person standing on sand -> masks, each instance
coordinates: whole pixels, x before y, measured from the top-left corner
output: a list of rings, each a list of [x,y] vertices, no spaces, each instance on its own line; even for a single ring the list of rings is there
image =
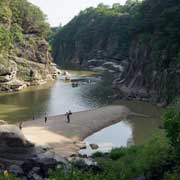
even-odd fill
[[[20,122],[19,125],[19,129],[22,130],[22,126],[23,122]]]
[[[70,115],[72,115],[72,113],[70,109],[67,113],[66,111],[66,114],[65,114],[67,118],[67,123],[70,123]]]
[[[45,120],[44,118],[45,121],[45,125],[47,122],[47,115],[45,113]]]

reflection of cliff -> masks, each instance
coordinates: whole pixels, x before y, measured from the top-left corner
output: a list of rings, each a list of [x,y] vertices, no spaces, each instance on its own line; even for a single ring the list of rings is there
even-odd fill
[[[28,91],[19,93],[11,94],[3,96],[0,96],[0,103],[1,101],[0,107],[1,111],[0,116],[1,119],[7,120],[12,122],[13,121],[17,121],[29,119],[32,119],[34,113],[35,117],[36,118],[40,117],[39,116],[44,114],[47,110],[46,101],[48,101],[49,97],[49,89],[35,89],[37,90]]]
[[[152,135],[152,134],[158,127],[161,124],[162,120],[161,122],[160,118],[149,118],[135,117],[131,117],[131,119],[127,121],[131,124],[132,128],[132,139],[133,137],[132,141],[135,143],[133,144],[140,144],[142,143]]]
[[[130,127],[131,125],[132,131],[132,140],[134,143],[135,144],[139,144],[143,142],[157,129],[160,124],[161,126],[162,122],[161,117],[164,111],[164,109],[158,107],[150,104],[138,101],[122,101],[115,103],[118,104],[124,105],[126,106],[133,112],[145,115],[148,117],[133,116],[129,117],[127,121],[127,124],[128,122]]]

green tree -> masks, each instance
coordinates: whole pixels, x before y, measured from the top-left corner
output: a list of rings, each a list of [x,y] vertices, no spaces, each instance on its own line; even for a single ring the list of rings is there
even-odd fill
[[[7,28],[3,27],[5,26],[0,25],[0,53],[2,53],[4,51],[8,51],[8,47],[9,48],[11,44],[11,39],[12,41],[11,36],[11,34]]]
[[[178,103],[169,109],[165,115],[165,127],[167,134],[168,138],[169,138],[171,143],[174,147],[176,150],[178,156],[180,157],[180,102],[178,102]]]

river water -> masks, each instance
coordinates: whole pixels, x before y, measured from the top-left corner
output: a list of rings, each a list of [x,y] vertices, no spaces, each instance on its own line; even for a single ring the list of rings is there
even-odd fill
[[[73,112],[81,111],[90,109],[102,106],[106,102],[104,102],[99,98],[100,100],[92,98],[88,91],[91,89],[96,88],[96,91],[100,91],[103,89],[97,89],[96,84],[100,83],[100,77],[94,76],[90,77],[85,73],[81,73],[82,76],[75,74],[72,79],[81,79],[78,87],[73,88],[71,83],[66,81],[61,77],[55,82],[48,83],[44,85],[33,87],[28,88],[20,92],[12,93],[8,93],[0,94],[0,118],[9,122],[14,123],[20,121],[42,118],[46,115],[49,116],[63,114],[70,109]],[[126,146],[129,144],[139,144],[145,141],[158,127],[162,122],[160,117],[163,110],[152,105],[140,102],[124,101],[119,101],[114,103],[124,105],[125,105],[135,112],[145,114],[149,116],[148,118],[132,117],[128,119],[125,119],[119,123],[104,129],[96,133],[85,139],[86,143],[93,143],[98,144],[100,148],[97,150],[107,151],[113,147]],[[93,151],[89,148],[81,153],[87,153],[87,154]]]
[[[101,105],[94,101],[89,97],[84,95],[87,90],[96,82],[98,81],[99,77],[94,76],[90,77],[86,77],[86,72],[83,74],[81,73],[82,76],[76,74],[71,77],[74,79],[82,79],[78,87],[74,88],[73,89],[72,85],[69,81],[65,81],[63,77],[59,77],[59,79],[53,83],[51,82],[40,86],[32,87],[26,89],[22,91],[14,93],[8,93],[0,94],[0,118],[9,122],[16,122],[20,121],[33,119],[34,116],[35,119],[44,117],[45,115],[50,116],[62,114],[66,114],[66,111],[70,110],[74,112],[86,110],[94,108]]]

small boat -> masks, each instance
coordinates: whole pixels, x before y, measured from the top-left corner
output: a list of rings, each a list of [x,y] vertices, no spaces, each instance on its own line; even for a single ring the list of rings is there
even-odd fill
[[[67,81],[71,80],[71,74],[66,71],[62,74],[65,76],[64,80]]]

